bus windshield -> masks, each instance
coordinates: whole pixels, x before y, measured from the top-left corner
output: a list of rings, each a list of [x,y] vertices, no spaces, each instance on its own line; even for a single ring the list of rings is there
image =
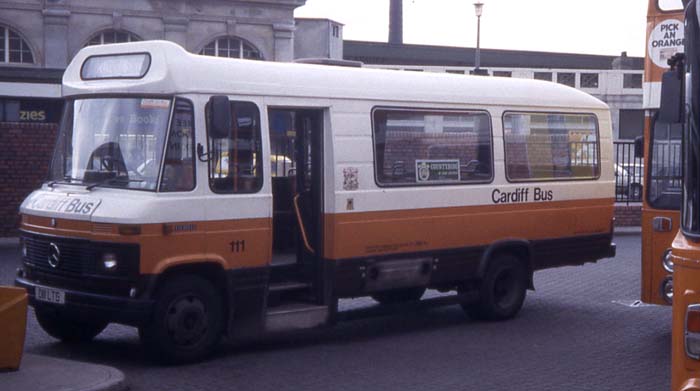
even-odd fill
[[[658,0],[658,4],[659,8],[663,11],[681,11],[684,9],[683,2],[682,0]]]
[[[107,98],[79,99],[68,101],[59,133],[49,178],[54,183],[78,183],[89,187],[100,186],[155,191],[163,153],[171,107],[171,99],[131,98]]]

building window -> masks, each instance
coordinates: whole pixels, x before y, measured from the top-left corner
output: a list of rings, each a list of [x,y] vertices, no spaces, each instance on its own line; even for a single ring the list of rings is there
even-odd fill
[[[550,72],[535,72],[534,75],[534,79],[539,80],[552,81],[552,73]]]
[[[465,74],[465,71],[463,70],[449,69],[445,71],[447,72],[445,73],[456,74]]]
[[[0,26],[0,38],[2,38],[2,42],[0,44],[0,62],[7,63],[15,63],[34,64],[34,58],[30,48],[26,41],[20,37],[18,33],[8,28],[9,27]]]
[[[512,77],[512,72],[510,71],[493,71],[493,76],[498,77]]]
[[[214,40],[205,46],[200,52],[199,54],[219,57],[236,58],[253,59],[257,60],[262,58],[260,51],[250,44],[240,39],[232,37],[223,37]]]
[[[493,167],[490,116],[483,112],[425,111],[421,110],[378,109],[374,111],[373,122],[376,180],[382,186],[403,186],[478,183],[488,182],[492,179]]]
[[[619,135],[619,139],[624,140],[633,140],[638,136],[643,135],[644,119],[644,110],[630,109],[620,109]]]
[[[598,129],[595,115],[584,115],[533,113],[506,113],[504,117],[504,134],[506,173],[509,181],[592,179],[600,176]]]
[[[333,25],[332,28],[332,33],[333,37],[340,37],[340,27],[337,25]]]
[[[581,88],[598,88],[599,86],[599,74],[595,73],[582,73],[581,76]]]
[[[561,72],[557,73],[557,83],[569,86],[570,87],[575,87],[576,78],[576,74],[574,73],[564,72]]]
[[[129,32],[125,31],[113,30],[108,30],[99,33],[94,36],[89,40],[85,46],[102,45],[107,44],[132,42],[141,41],[141,39],[133,34]]]
[[[640,73],[638,74],[624,74],[623,77],[623,88],[630,89],[637,89],[642,88],[642,74]]]
[[[217,193],[254,193],[260,190],[263,182],[262,161],[262,147],[260,123],[260,115],[257,107],[254,103],[231,101],[232,127],[229,137],[218,139],[209,134],[209,180],[211,189]]]

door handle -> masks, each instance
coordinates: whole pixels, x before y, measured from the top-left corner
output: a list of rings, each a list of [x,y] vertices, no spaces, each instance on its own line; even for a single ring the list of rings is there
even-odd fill
[[[659,232],[670,232],[673,228],[672,220],[670,218],[664,217],[656,217],[652,219],[652,224],[654,231]]]

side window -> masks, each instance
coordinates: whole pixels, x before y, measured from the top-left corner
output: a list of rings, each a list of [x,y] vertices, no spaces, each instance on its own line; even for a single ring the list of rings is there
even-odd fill
[[[375,165],[377,183],[381,186],[425,185],[472,183],[477,182],[482,183],[491,181],[493,172],[490,116],[484,112],[461,112],[387,109],[376,109],[373,114],[373,126],[375,150]]]
[[[160,192],[167,192],[188,191],[193,190],[195,186],[194,129],[193,106],[189,101],[178,99],[176,102],[170,132],[167,143],[163,173],[160,188]]]
[[[505,113],[504,118],[504,136],[506,171],[509,181],[592,179],[598,178],[600,174],[598,129],[596,117],[592,115],[541,113]]]
[[[260,190],[263,182],[262,160],[262,148],[259,110],[256,105],[250,102],[231,102],[232,118],[232,128],[228,138],[220,139],[209,138],[209,180],[211,189],[217,193],[253,193]]]

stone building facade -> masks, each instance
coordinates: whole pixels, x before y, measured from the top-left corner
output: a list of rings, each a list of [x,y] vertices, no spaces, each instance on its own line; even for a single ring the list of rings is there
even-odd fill
[[[307,0],[249,0],[245,1],[217,0],[119,0],[5,0],[0,3],[0,24],[18,33],[30,48],[35,58],[33,66],[44,68],[65,68],[72,57],[83,47],[92,42],[102,34],[122,33],[121,38],[140,40],[164,39],[175,42],[192,52],[199,53],[209,44],[222,37],[240,39],[259,52],[261,58],[274,61],[291,61],[294,57],[294,10]]]

